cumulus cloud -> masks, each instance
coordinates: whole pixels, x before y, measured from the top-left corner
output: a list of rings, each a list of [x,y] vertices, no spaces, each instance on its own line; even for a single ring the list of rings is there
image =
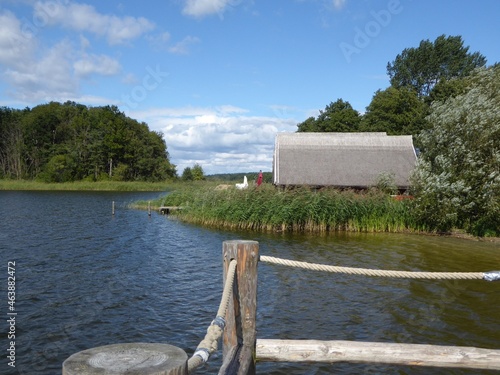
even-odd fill
[[[45,101],[78,97],[79,85],[79,79],[93,74],[108,75],[118,74],[121,70],[120,62],[108,56],[88,53],[84,51],[90,48],[90,42],[84,37],[80,37],[80,53],[75,49],[73,43],[65,38],[51,46],[43,46],[39,39],[40,29],[36,28],[34,24],[19,19],[12,13],[4,10],[0,15],[0,73],[7,86],[6,92],[10,97],[25,103],[37,103]],[[42,20],[38,20],[38,25],[43,25]]]
[[[191,36],[187,36],[182,40],[169,48],[168,47],[169,52],[176,54],[184,55],[189,53],[189,47],[192,45],[200,42],[200,39],[196,37]]]
[[[340,10],[345,6],[347,0],[333,0],[333,5],[335,9]]]
[[[41,53],[38,49],[35,29],[28,24],[22,22],[11,12],[5,11],[0,14],[0,67],[4,82],[8,85],[7,93],[16,99],[24,102],[43,101],[51,97],[51,93],[56,92],[62,95],[73,95],[78,86],[76,80],[72,78],[72,67],[69,62],[71,47],[69,43],[64,40],[45,50]]]
[[[75,74],[82,77],[90,75],[94,73],[107,76],[112,75],[119,73],[121,69],[121,65],[118,61],[110,57],[105,55],[85,54],[83,57],[74,62],[73,66]]]
[[[140,82],[138,78],[133,74],[132,73],[128,73],[122,78],[122,82],[129,85],[133,84],[137,84]]]
[[[163,32],[158,34],[152,35],[147,35],[146,38],[154,49],[159,50],[165,49],[167,47],[171,37],[169,32]]]
[[[97,12],[93,6],[85,4],[71,3],[64,4],[60,2],[48,1],[38,1],[34,7],[34,18],[38,19],[40,24],[45,25],[61,25],[66,28],[81,32],[89,32],[99,36],[105,37],[109,44],[114,45],[119,44],[123,44],[144,34],[154,29],[155,24],[143,17],[132,17],[130,16],[120,17],[113,15],[107,15]]]
[[[34,63],[31,59],[29,64],[19,64],[8,67],[4,72],[4,77],[13,89],[11,94],[22,101],[33,102],[51,100],[54,92],[61,96],[72,96],[77,91],[78,83],[72,76],[72,67],[70,63],[68,54],[70,49],[67,42],[63,41],[55,45],[46,51],[45,54]]]
[[[199,108],[195,107],[155,109],[145,112],[135,112],[128,115],[147,123],[153,129],[163,132],[164,136],[172,162],[177,165],[177,169],[180,174],[185,167],[191,167],[196,163],[201,164],[206,174],[232,172],[243,172],[263,170],[269,172],[272,168],[272,162],[275,134],[282,131],[295,131],[297,122],[295,119],[276,116],[251,116],[246,109],[229,105],[212,108]]]
[[[202,17],[214,14],[222,15],[229,5],[230,6],[234,5],[239,0],[186,0],[183,10],[184,14],[195,17]]]
[[[35,40],[32,32],[23,27],[19,19],[12,13],[8,11],[0,12],[0,63],[9,66],[21,63],[27,60],[31,60],[36,46]]]

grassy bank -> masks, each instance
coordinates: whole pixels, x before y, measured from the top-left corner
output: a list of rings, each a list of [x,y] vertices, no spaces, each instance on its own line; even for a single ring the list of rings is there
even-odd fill
[[[19,190],[32,191],[36,190],[41,191],[166,191],[171,184],[166,182],[144,182],[136,181],[132,182],[110,181],[101,181],[95,182],[87,181],[83,181],[60,183],[47,183],[35,181],[17,180],[4,180],[0,179],[0,190]]]
[[[373,192],[362,194],[351,192],[341,192],[331,189],[315,192],[305,189],[281,191],[269,185],[264,185],[257,189],[237,190],[233,188],[226,190],[217,190],[212,187],[200,187],[190,186],[174,192],[151,203],[156,207],[163,206],[182,206],[183,210],[176,213],[180,219],[187,222],[219,228],[234,229],[248,229],[260,231],[289,231],[326,232],[339,230],[369,232],[415,232],[423,230],[416,223],[411,213],[411,201],[397,201],[384,194]],[[141,205],[147,205],[146,201]]]

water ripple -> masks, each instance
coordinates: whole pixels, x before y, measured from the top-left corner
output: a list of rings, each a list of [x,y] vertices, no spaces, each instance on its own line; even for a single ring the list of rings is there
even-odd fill
[[[93,347],[121,342],[161,342],[176,345],[191,354],[203,337],[217,310],[222,290],[222,241],[239,238],[259,240],[261,254],[317,263],[369,268],[441,271],[476,271],[498,268],[499,247],[493,244],[467,242],[462,240],[399,235],[339,234],[326,237],[302,235],[273,235],[216,231],[182,224],[167,217],[126,208],[130,201],[146,198],[146,193],[88,193],[0,192],[0,251],[2,258],[16,260],[18,323],[16,327],[19,374],[49,375],[60,373],[62,362],[73,353]],[[500,303],[500,284],[476,282],[454,282],[373,278],[327,274],[266,264],[259,264],[257,327],[259,338],[319,339],[427,343],[497,348],[500,341],[500,323],[497,307]],[[488,374],[488,372],[347,364],[319,365],[258,363],[258,372],[268,374],[414,374]],[[220,352],[213,356],[209,364],[197,373],[203,374],[216,373],[221,361]],[[111,216],[111,201],[116,201],[116,215]]]

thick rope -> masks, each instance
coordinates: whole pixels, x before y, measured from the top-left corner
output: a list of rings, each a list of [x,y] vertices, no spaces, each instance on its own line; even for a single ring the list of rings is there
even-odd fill
[[[346,267],[324,265],[290,260],[260,255],[260,261],[265,262],[282,265],[312,270],[357,275],[404,278],[429,279],[466,279],[470,280],[475,279],[483,279],[488,280],[487,275],[492,273],[474,272],[420,272],[370,269]],[[498,271],[492,271],[494,272],[498,273]]]
[[[237,262],[233,259],[230,263],[227,271],[225,283],[220,305],[216,317],[208,328],[207,333],[202,341],[201,341],[192,357],[188,361],[188,372],[191,373],[196,369],[208,361],[210,355],[217,351],[218,347],[218,341],[222,336],[225,325],[225,318],[230,299],[231,298]]]

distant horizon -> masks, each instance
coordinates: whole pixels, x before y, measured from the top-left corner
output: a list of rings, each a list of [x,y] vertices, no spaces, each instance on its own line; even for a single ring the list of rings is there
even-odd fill
[[[209,174],[205,175],[206,177],[224,175],[247,175],[254,174],[258,175],[260,171],[261,170],[253,172],[254,171],[248,172],[229,172],[223,173]],[[262,170],[262,173],[272,173],[272,169],[271,171],[266,171]]]

